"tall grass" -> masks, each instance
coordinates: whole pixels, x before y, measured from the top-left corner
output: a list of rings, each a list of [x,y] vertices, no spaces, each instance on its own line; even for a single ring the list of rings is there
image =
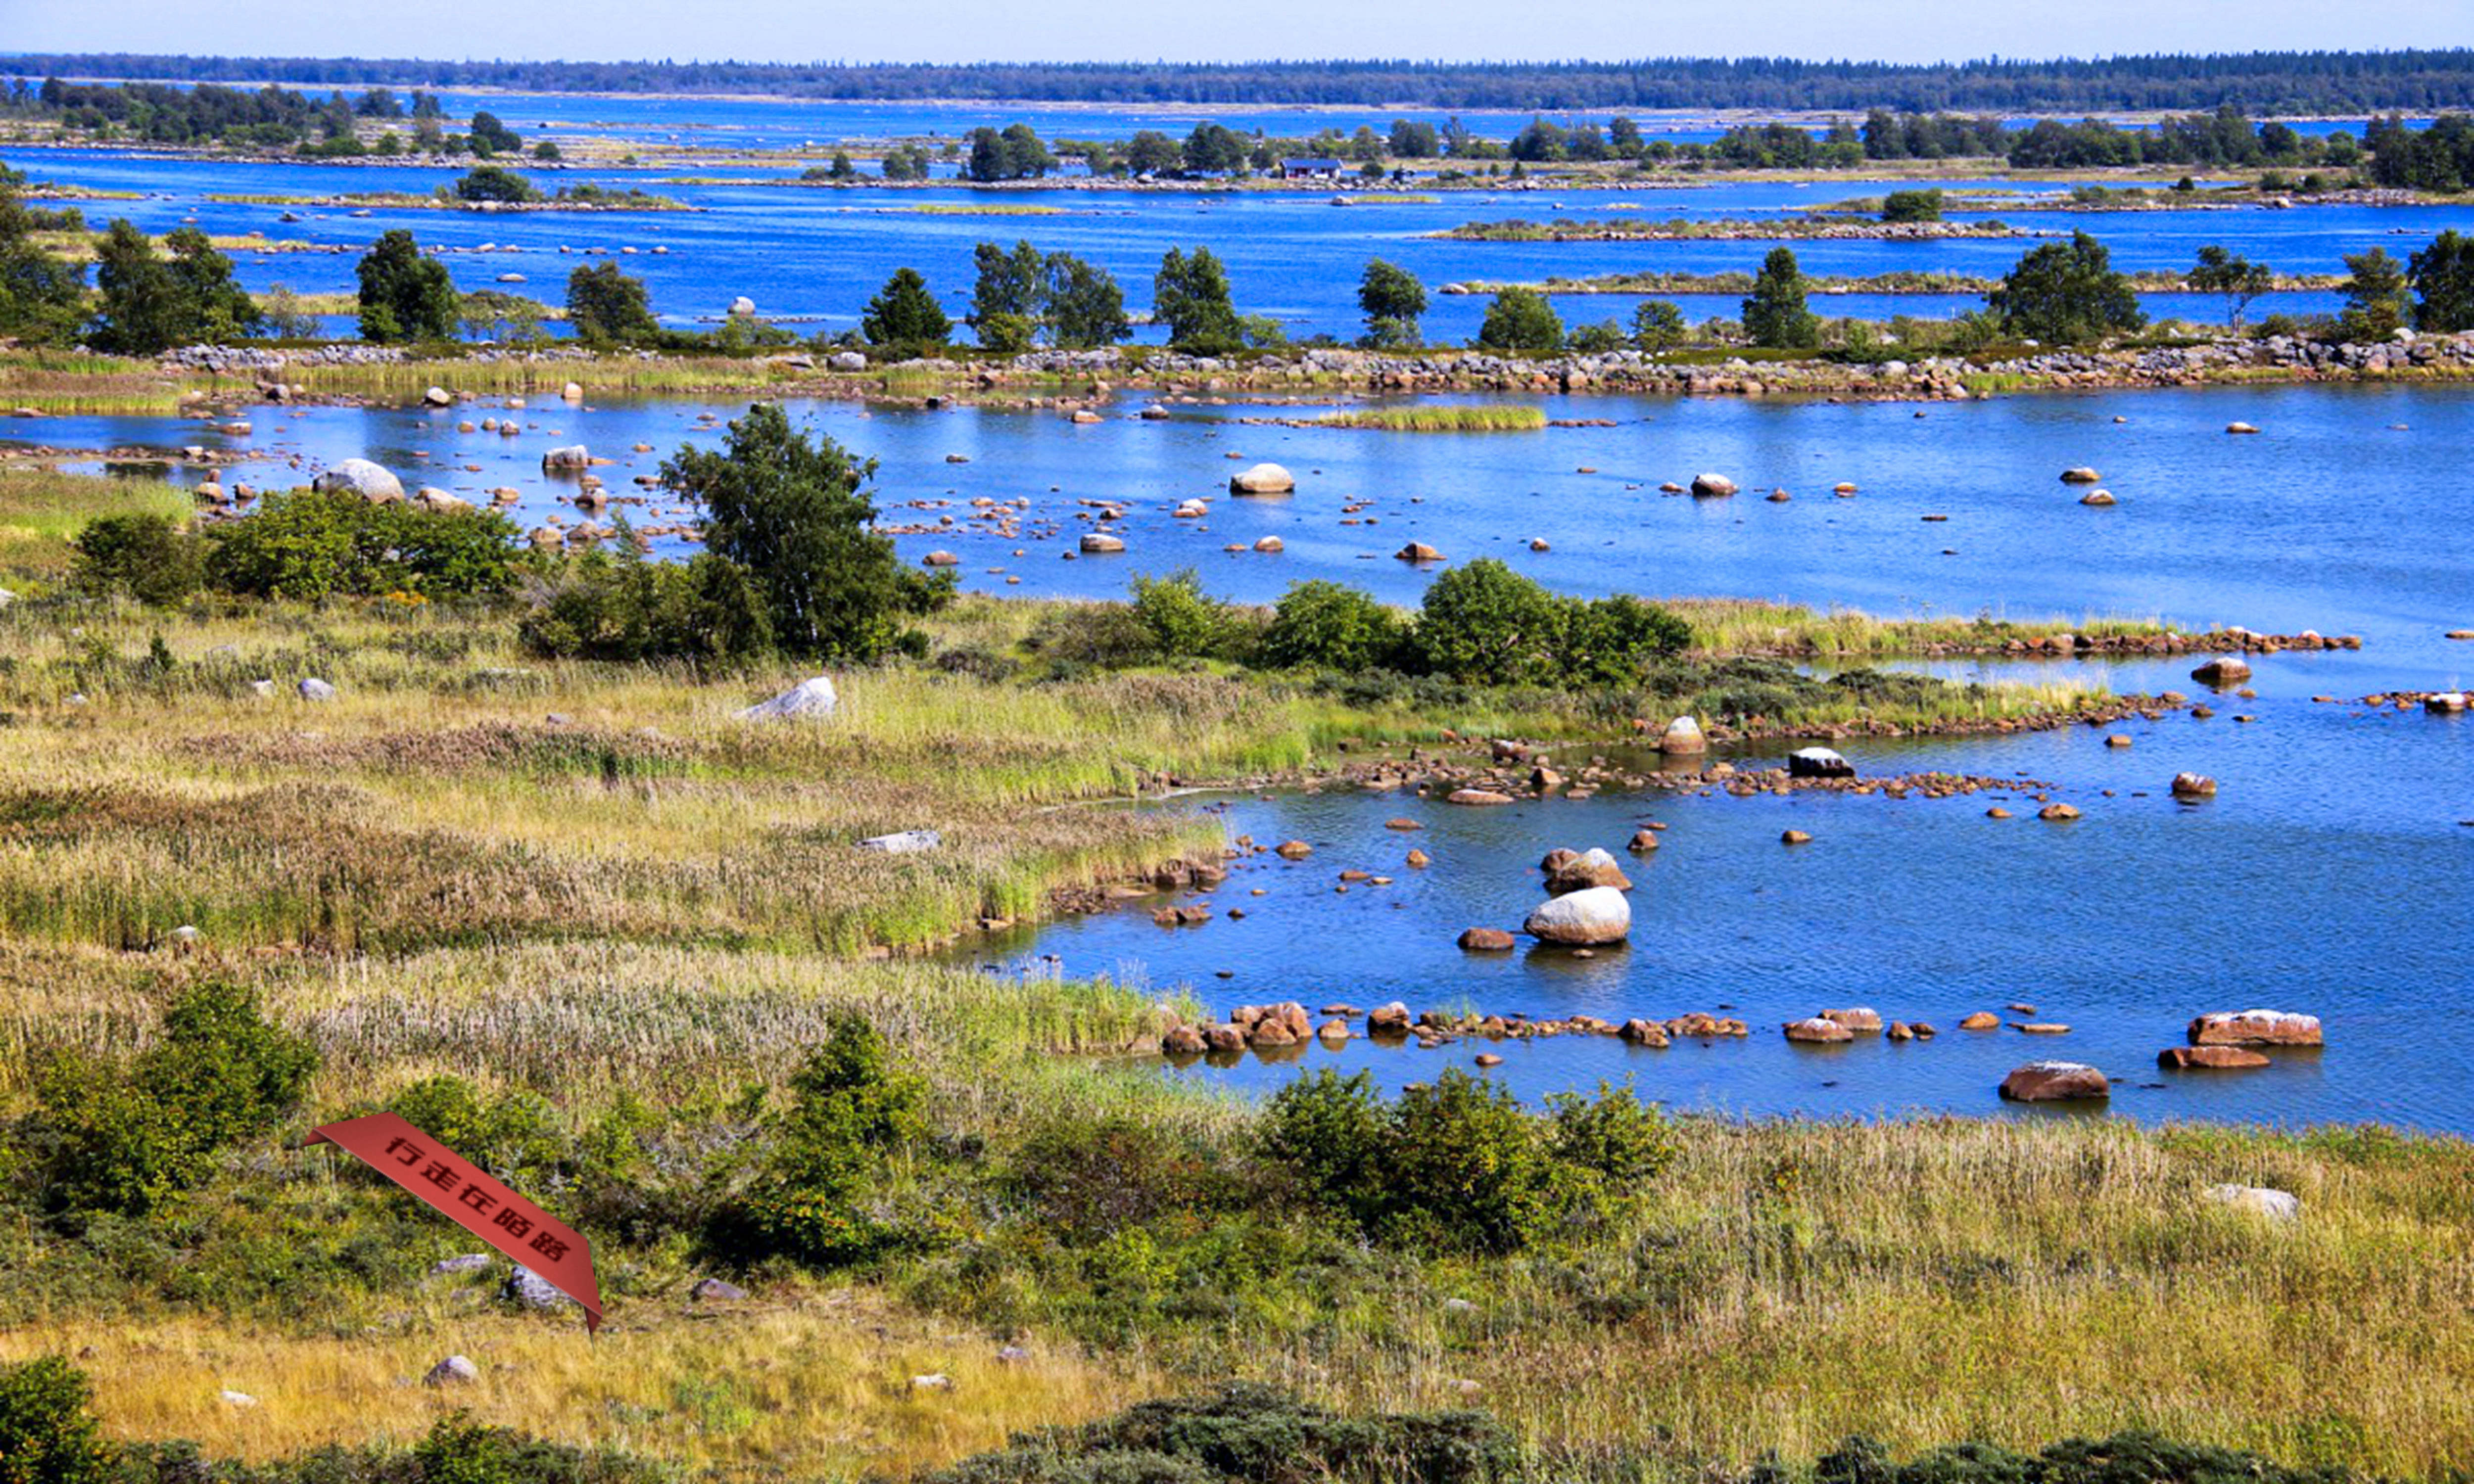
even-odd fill
[[[1524,404],[1489,403],[1385,407],[1336,412],[1312,419],[1319,426],[1414,433],[1537,431],[1545,427],[1548,420],[1543,409]]]
[[[150,515],[176,520],[189,515],[195,502],[184,491],[159,481],[64,475],[42,467],[0,468],[0,572],[13,581],[57,579],[65,573],[71,559],[70,541],[88,521],[109,515]]]

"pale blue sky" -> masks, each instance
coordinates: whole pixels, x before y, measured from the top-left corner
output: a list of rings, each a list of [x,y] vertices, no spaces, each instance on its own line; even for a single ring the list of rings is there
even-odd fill
[[[2346,5],[2320,0],[2090,0],[2023,4],[2013,0],[1446,0],[1421,5],[1371,0],[1270,0],[1096,6],[995,0],[626,0],[483,7],[327,0],[0,0],[0,49],[446,58],[719,59],[778,60],[1175,60],[1399,56],[1451,60],[1762,55],[1925,60],[1998,55],[2033,58],[2146,52],[2474,45],[2474,0],[2400,0]]]

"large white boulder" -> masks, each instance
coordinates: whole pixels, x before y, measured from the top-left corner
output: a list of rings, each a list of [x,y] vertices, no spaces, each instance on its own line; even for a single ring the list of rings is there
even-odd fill
[[[1788,764],[1789,777],[1818,778],[1854,777],[1855,770],[1843,755],[1831,749],[1817,746],[1800,750],[1790,754]]]
[[[1661,737],[1659,746],[1661,753],[1679,755],[1698,754],[1706,752],[1708,747],[1707,736],[1692,716],[1680,716],[1671,721]]]
[[[1231,493],[1245,495],[1262,495],[1293,492],[1296,488],[1296,479],[1284,467],[1271,463],[1260,463],[1235,475],[1228,481]]]
[[[398,477],[383,467],[366,459],[347,458],[313,478],[312,488],[320,491],[346,491],[357,493],[368,499],[384,502],[402,499],[404,491]]]
[[[829,677],[818,676],[811,679],[766,701],[750,706],[738,713],[742,720],[767,720],[831,716],[837,706],[837,693]]]
[[[1576,891],[1543,902],[1527,916],[1523,930],[1541,941],[1564,945],[1581,946],[1617,943],[1627,939],[1631,924],[1631,908],[1623,892],[1604,886]]]

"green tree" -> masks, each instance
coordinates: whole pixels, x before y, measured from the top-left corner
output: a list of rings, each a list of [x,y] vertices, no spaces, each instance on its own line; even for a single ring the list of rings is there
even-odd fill
[[[2410,287],[2405,267],[2379,247],[2365,252],[2342,257],[2350,275],[2340,290],[2346,301],[2339,319],[2340,331],[2345,340],[2359,343],[2389,340],[2411,316]]]
[[[109,353],[150,355],[181,343],[181,314],[175,283],[167,266],[158,257],[151,238],[126,219],[114,221],[94,247],[102,306],[85,338],[91,347]]]
[[[1095,348],[1124,341],[1131,331],[1122,290],[1112,275],[1103,268],[1062,251],[1050,254],[1046,262],[1046,321],[1054,345],[1070,349]]]
[[[1375,347],[1416,347],[1421,340],[1419,322],[1428,305],[1427,292],[1415,274],[1380,258],[1368,261],[1358,290],[1358,301],[1367,325],[1363,344]]]
[[[2474,240],[2452,229],[2442,231],[2428,247],[2412,254],[2407,277],[2418,296],[2414,313],[2415,328],[2426,333],[2455,333],[2474,328]]]
[[[1176,141],[1156,131],[1145,130],[1136,132],[1127,143],[1124,160],[1128,171],[1139,176],[1162,176],[1174,174],[1181,168],[1184,156]]]
[[[951,583],[924,579],[902,566],[891,541],[869,530],[877,510],[861,488],[876,472],[873,461],[857,461],[829,438],[814,439],[793,426],[780,406],[761,403],[729,426],[721,451],[684,447],[662,466],[662,482],[700,501],[706,512],[706,550],[744,570],[762,595],[776,645],[794,657],[870,660],[904,642],[903,617],[929,610],[951,595]]]
[[[2127,278],[2111,269],[2108,249],[2084,231],[2074,231],[2068,242],[2048,242],[2026,252],[1987,298],[1987,304],[2006,333],[2054,344],[2072,344],[2098,339],[2112,333],[2138,330],[2147,320]]]
[[[494,165],[480,165],[468,172],[453,183],[452,190],[457,199],[469,203],[526,203],[539,201],[542,193],[527,179],[512,171]]]
[[[1562,634],[1562,615],[1553,594],[1498,560],[1487,557],[1444,572],[1426,588],[1413,638],[1423,669],[1454,680],[1482,684],[1548,683],[1556,677],[1555,650]]]
[[[2273,287],[2273,274],[2267,265],[2254,263],[2219,245],[2207,245],[2199,250],[2194,266],[2185,275],[2186,285],[2194,292],[2222,295],[2227,301],[2227,325],[2239,328],[2249,302]]]
[[[1232,302],[1226,275],[1221,260],[1206,248],[1196,248],[1190,255],[1174,247],[1165,254],[1154,279],[1153,320],[1167,327],[1173,347],[1198,354],[1224,354],[1240,348],[1244,336]]]
[[[1513,286],[1497,292],[1483,317],[1477,343],[1480,347],[1500,351],[1552,351],[1563,347],[1564,325],[1545,297],[1534,290]]]
[[[942,346],[951,335],[952,323],[916,270],[900,268],[866,306],[861,323],[862,332],[871,345],[915,348]]]
[[[1006,128],[1001,134],[1007,179],[1037,179],[1057,167],[1055,157],[1029,124],[1017,123]]]
[[[460,301],[446,266],[423,255],[411,232],[398,228],[385,231],[357,267],[360,336],[378,344],[450,340],[455,336]]]
[[[1016,353],[1029,347],[1031,337],[1045,314],[1047,290],[1047,260],[1027,238],[1008,251],[992,242],[980,242],[972,250],[976,275],[971,307],[964,321],[978,332],[984,347],[1004,353]]]
[[[98,1421],[91,1412],[92,1391],[86,1377],[63,1357],[49,1355],[0,1368],[0,1484],[108,1484],[120,1476],[114,1449],[103,1438]]]
[[[570,328],[590,345],[627,345],[658,340],[662,329],[649,308],[648,289],[643,279],[626,275],[614,260],[574,269],[569,278],[566,303]]]
[[[1353,675],[1376,668],[1396,668],[1402,661],[1407,631],[1399,616],[1365,592],[1325,579],[1294,584],[1277,603],[1261,645],[1263,662],[1278,668],[1315,668]]]
[[[156,608],[179,604],[194,594],[203,584],[203,550],[199,542],[182,533],[171,519],[155,515],[104,515],[88,522],[73,540],[72,583],[80,589],[90,593],[123,593]]]
[[[1247,168],[1249,154],[1245,137],[1218,123],[1206,121],[1197,126],[1182,146],[1183,170],[1193,174],[1234,173]]]
[[[1793,251],[1782,246],[1770,251],[1755,279],[1751,295],[1740,302],[1745,334],[1753,345],[1769,348],[1809,348],[1819,343],[1819,320],[1807,308],[1806,284]]]
[[[877,1170],[892,1153],[920,1139],[926,1133],[924,1082],[897,1065],[883,1034],[855,1011],[837,1010],[830,1017],[828,1038],[789,1081],[795,1103],[773,1126],[766,1166],[747,1192],[717,1214],[714,1244],[726,1255],[743,1261],[778,1255],[823,1267],[854,1261],[881,1246],[885,1233],[860,1204]]]
[[[47,251],[31,238],[36,221],[16,198],[14,174],[0,165],[0,336],[36,345],[64,343],[74,335],[85,316],[85,270]]]
[[[1685,342],[1687,332],[1686,321],[1680,307],[1667,299],[1647,299],[1636,308],[1633,324],[1633,342],[1636,347],[1646,352],[1659,352],[1674,348]]]
[[[486,110],[476,110],[472,117],[468,132],[468,138],[474,155],[486,158],[497,154],[514,154],[521,151],[522,142],[520,135],[508,128],[493,113]]]
[[[1944,196],[1941,190],[1934,188],[1891,191],[1883,199],[1880,220],[1886,223],[1916,223],[1940,221],[1943,215]]]

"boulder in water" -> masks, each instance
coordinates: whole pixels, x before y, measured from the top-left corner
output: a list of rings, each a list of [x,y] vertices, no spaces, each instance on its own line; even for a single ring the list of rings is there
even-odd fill
[[[1228,488],[1232,494],[1249,495],[1268,495],[1293,492],[1296,488],[1296,479],[1284,467],[1274,464],[1262,462],[1231,477]]]
[[[2012,1101],[2034,1102],[2108,1099],[2111,1086],[2102,1071],[2082,1064],[2042,1060],[2014,1069],[2000,1086],[2000,1096]]]
[[[349,458],[339,462],[315,477],[311,488],[322,492],[349,491],[380,503],[403,498],[403,489],[399,479],[387,469],[366,459]]]
[[[1621,891],[1603,886],[1589,888],[1554,898],[1533,910],[1524,922],[1524,930],[1541,941],[1570,946],[1590,946],[1622,942],[1629,934],[1631,920],[1630,904]]]

